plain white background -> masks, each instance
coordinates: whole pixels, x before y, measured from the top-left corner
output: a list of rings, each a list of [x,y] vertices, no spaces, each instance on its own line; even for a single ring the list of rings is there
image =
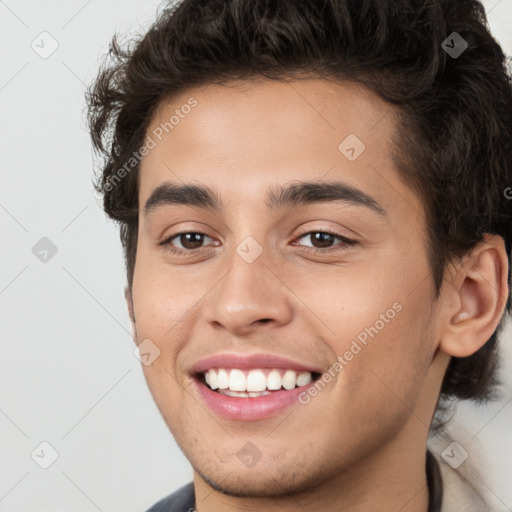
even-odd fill
[[[159,3],[154,0],[46,0],[0,0],[0,167],[1,171],[0,222],[3,244],[0,269],[0,291],[2,356],[0,360],[0,511],[141,512],[163,496],[191,480],[193,472],[162,421],[145,384],[139,362],[135,357],[124,299],[125,270],[117,229],[103,214],[92,189],[93,159],[84,116],[84,89],[93,79],[113,33],[140,33],[154,17]],[[487,480],[497,511],[512,510],[512,398],[511,387],[512,333],[509,325],[503,340],[503,377],[506,381],[502,400],[479,408],[469,404],[460,408],[451,432],[470,454],[483,450],[487,460],[479,465]],[[486,0],[491,28],[507,53],[512,55],[512,0]],[[42,263],[31,250],[42,237],[48,237],[58,252]],[[54,449],[59,456],[46,470],[39,466],[51,463]]]

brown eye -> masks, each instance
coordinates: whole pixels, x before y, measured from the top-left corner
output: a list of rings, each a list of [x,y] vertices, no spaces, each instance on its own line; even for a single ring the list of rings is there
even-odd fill
[[[343,250],[357,244],[357,242],[338,234],[325,231],[312,231],[302,235],[296,240],[309,240],[309,243],[294,243],[294,245],[300,245],[310,249],[315,249],[320,250],[324,249],[328,250],[332,248]]]
[[[181,232],[183,233],[178,233],[168,238],[159,244],[174,253],[187,253],[187,251],[193,251],[202,248],[206,239],[209,239],[210,242],[214,240],[211,237],[203,233],[197,232]]]
[[[309,236],[313,246],[317,248],[323,248],[330,247],[334,243],[335,237],[329,233],[321,232],[317,232],[307,235]]]
[[[177,236],[178,239],[181,244],[182,248],[187,249],[195,249],[201,247],[202,244],[206,235],[199,233],[183,233]]]

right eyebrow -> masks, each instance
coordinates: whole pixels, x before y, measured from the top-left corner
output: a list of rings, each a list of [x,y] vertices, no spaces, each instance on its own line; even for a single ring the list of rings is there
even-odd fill
[[[192,206],[219,211],[221,210],[221,201],[214,190],[206,186],[190,185],[178,185],[167,182],[155,188],[146,202],[144,209],[145,213],[148,214],[160,206],[176,204]]]

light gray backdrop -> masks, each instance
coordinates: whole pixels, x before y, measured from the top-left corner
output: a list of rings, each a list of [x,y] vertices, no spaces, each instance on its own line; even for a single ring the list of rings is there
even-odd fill
[[[92,191],[92,154],[83,113],[85,85],[91,82],[114,31],[140,33],[154,17],[159,2],[155,0],[0,0],[0,219],[2,246],[0,272],[1,341],[0,376],[0,512],[37,512],[138,512],[191,479],[192,471],[160,417],[145,384],[138,360],[134,357],[129,322],[124,303],[124,265],[116,227],[105,218]],[[488,459],[480,469],[489,479],[496,510],[512,510],[512,397],[511,388],[512,333],[509,326],[504,341],[504,375],[508,382],[502,401],[477,409],[473,406],[461,408],[452,432],[472,457],[474,443],[482,447]],[[512,51],[512,0],[485,1],[492,30],[510,55]]]

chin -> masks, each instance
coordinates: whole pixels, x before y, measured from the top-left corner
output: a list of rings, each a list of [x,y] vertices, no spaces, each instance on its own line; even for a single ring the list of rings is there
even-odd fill
[[[207,471],[203,471],[194,467],[194,471],[210,486],[217,491],[226,495],[241,498],[273,498],[295,496],[308,492],[318,487],[325,479],[325,475],[305,473],[303,465],[300,472],[284,470],[276,467],[272,474],[266,467],[262,467],[258,470],[252,468],[241,471],[238,466],[232,467],[227,466],[221,470],[217,467]]]

